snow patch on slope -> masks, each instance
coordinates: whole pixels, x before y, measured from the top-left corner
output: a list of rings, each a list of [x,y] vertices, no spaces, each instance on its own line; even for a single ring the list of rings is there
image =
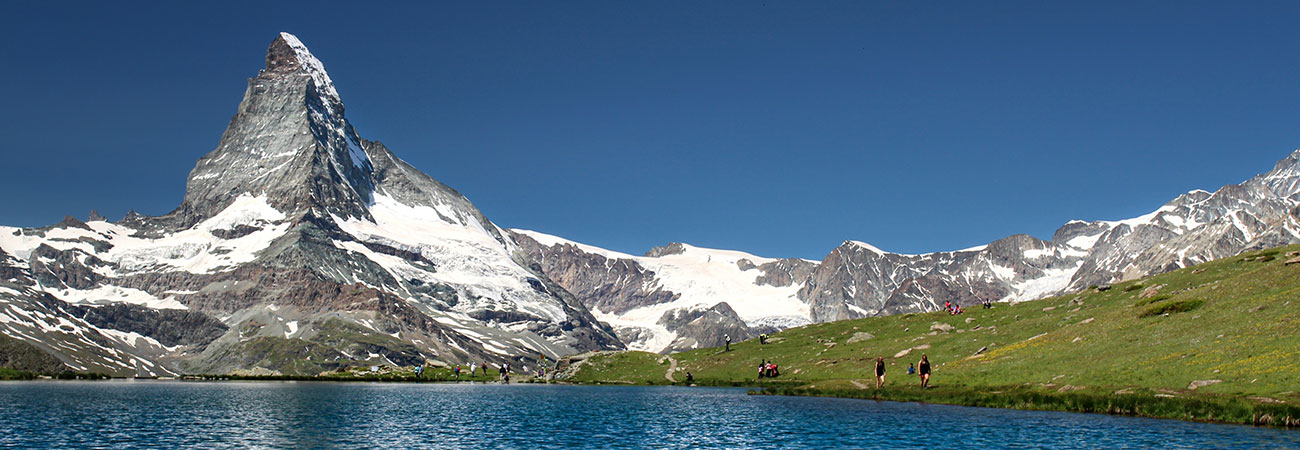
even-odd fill
[[[374,222],[356,218],[332,217],[342,230],[363,242],[374,242],[418,253],[437,267],[435,273],[419,269],[404,260],[372,251],[357,243],[335,242],[339,246],[360,253],[396,275],[452,285],[472,295],[482,297],[478,303],[464,302],[456,308],[482,306],[488,303],[512,299],[523,311],[554,322],[567,320],[567,316],[560,305],[534,290],[527,281],[533,275],[512,260],[501,242],[489,233],[478,220],[468,219],[465,224],[451,223],[444,219],[457,217],[449,210],[444,213],[430,206],[409,206],[383,193],[376,192],[369,209]]]

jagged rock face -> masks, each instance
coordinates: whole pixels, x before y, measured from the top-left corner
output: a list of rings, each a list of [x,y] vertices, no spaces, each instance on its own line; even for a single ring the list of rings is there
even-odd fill
[[[294,217],[314,207],[337,216],[369,218],[365,205],[371,201],[373,167],[354,128],[344,119],[342,103],[322,67],[296,38],[283,33],[271,45],[267,55],[267,67],[249,81],[243,100],[216,149],[200,159],[188,178],[186,195],[181,208],[199,220],[214,216],[241,195],[265,196],[276,210]]]
[[[510,233],[530,259],[538,262],[538,269],[574,295],[601,320],[612,324],[620,339],[632,349],[667,352],[722,344],[724,334],[738,341],[786,326],[808,323],[806,307],[794,297],[803,281],[818,265],[814,262],[796,259],[767,259],[741,253],[701,249],[678,243],[656,247],[640,257],[577,245],[549,235],[514,229]],[[740,313],[728,305],[741,302],[746,306]]]
[[[680,309],[667,312],[657,323],[678,334],[676,338],[663,352],[674,352],[706,347],[715,347],[725,345],[727,337],[736,342],[756,337],[760,334],[774,332],[778,328],[769,326],[750,327],[727,303],[723,302],[707,309],[698,310]]]
[[[1273,170],[1237,185],[1228,185],[1213,193],[1198,190],[1185,193],[1149,215],[1121,221],[1072,221],[1057,230],[1050,241],[1019,234],[983,246],[962,251],[907,255],[882,251],[865,243],[848,241],[831,251],[822,261],[774,260],[760,264],[744,259],[736,261],[738,271],[762,273],[750,280],[756,286],[798,286],[795,298],[806,305],[806,321],[821,322],[871,316],[937,310],[947,302],[968,306],[984,301],[1023,301],[1168,271],[1251,250],[1300,242],[1300,150],[1277,163]],[[546,273],[559,277],[565,285],[581,286],[574,292],[592,308],[621,305],[620,313],[683,302],[671,296],[677,278],[691,278],[696,284],[708,282],[707,278],[650,270],[635,264],[689,252],[691,248],[680,243],[653,249],[635,263],[609,264],[601,256],[612,252],[551,237],[545,244],[524,245]],[[627,342],[652,342],[653,326],[678,321],[659,322],[649,315],[624,314],[616,327]],[[726,301],[736,308],[754,307],[743,298]],[[735,289],[735,284],[719,281],[714,292]],[[717,299],[691,297],[699,305],[716,304]],[[751,317],[745,319],[750,326],[762,324]],[[672,343],[665,351],[685,348]],[[718,333],[691,331],[695,335]],[[775,324],[784,327],[802,322]],[[656,297],[647,292],[664,293]]]
[[[605,255],[585,252],[573,245],[543,246],[527,234],[511,233],[531,260],[538,261],[540,270],[580,299],[591,299],[585,303],[587,308],[613,314],[620,314],[643,306],[669,303],[678,299],[681,295],[663,289],[654,282],[655,274],[631,258],[610,258]]]
[[[13,311],[0,331],[50,353],[76,370],[96,370],[127,375],[161,375],[185,372],[218,373],[249,369],[312,374],[350,365],[492,362],[516,361],[525,366],[540,354],[552,358],[573,352],[624,348],[610,327],[597,321],[579,300],[545,275],[512,239],[459,193],[400,160],[380,142],[363,140],[345,116],[343,104],[323,65],[293,36],[284,32],[268,48],[266,67],[249,81],[243,100],[216,148],[200,159],[188,178],[185,198],[177,209],[159,218],[132,213],[114,224],[101,219],[85,223],[72,219],[41,229],[0,228],[0,275],[11,275],[0,301]],[[32,334],[67,320],[70,332]],[[185,332],[162,322],[188,325]],[[75,346],[98,349],[70,353]]]

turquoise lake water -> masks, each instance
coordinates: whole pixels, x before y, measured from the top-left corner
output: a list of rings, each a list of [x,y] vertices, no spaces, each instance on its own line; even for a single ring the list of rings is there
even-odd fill
[[[392,384],[277,382],[175,382],[159,381],[45,382],[0,382],[0,448],[462,448],[485,449],[590,448],[671,448],[694,449],[770,448],[793,449],[860,448],[1300,448],[1300,431],[1083,414],[1021,411],[846,399],[752,396],[739,389],[702,388],[452,384]]]

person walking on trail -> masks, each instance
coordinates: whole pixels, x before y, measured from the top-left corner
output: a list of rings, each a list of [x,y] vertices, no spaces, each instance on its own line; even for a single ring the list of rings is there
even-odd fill
[[[926,354],[922,354],[921,359],[918,365],[920,377],[920,383],[922,388],[927,388],[931,373],[931,367]]]
[[[731,338],[727,335],[724,334],[725,347],[725,351],[730,351],[729,347],[731,342]]]
[[[885,383],[885,379],[886,369],[885,364],[882,356],[878,356],[875,366],[875,372],[877,379],[877,389],[882,388]]]

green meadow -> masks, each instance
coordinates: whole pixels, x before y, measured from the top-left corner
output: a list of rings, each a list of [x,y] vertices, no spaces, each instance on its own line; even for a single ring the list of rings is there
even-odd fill
[[[775,333],[763,345],[756,339],[733,344],[730,351],[708,348],[674,354],[671,359],[650,353],[628,352],[598,355],[581,364],[570,380],[585,383],[682,384],[690,371],[697,385],[753,386],[762,394],[821,395],[1013,408],[1075,411],[1280,426],[1300,427],[1300,264],[1284,264],[1300,252],[1300,245],[1247,253],[1164,274],[1057,297],[1015,304],[998,303],[991,309],[973,307],[956,316],[941,312],[890,316],[810,325]],[[920,389],[917,376],[907,376],[908,363],[916,364],[922,354],[927,354],[933,369],[930,389]],[[758,380],[757,367],[764,360],[780,364],[780,378]],[[883,389],[875,389],[874,362],[879,355],[887,362],[887,383]]]

